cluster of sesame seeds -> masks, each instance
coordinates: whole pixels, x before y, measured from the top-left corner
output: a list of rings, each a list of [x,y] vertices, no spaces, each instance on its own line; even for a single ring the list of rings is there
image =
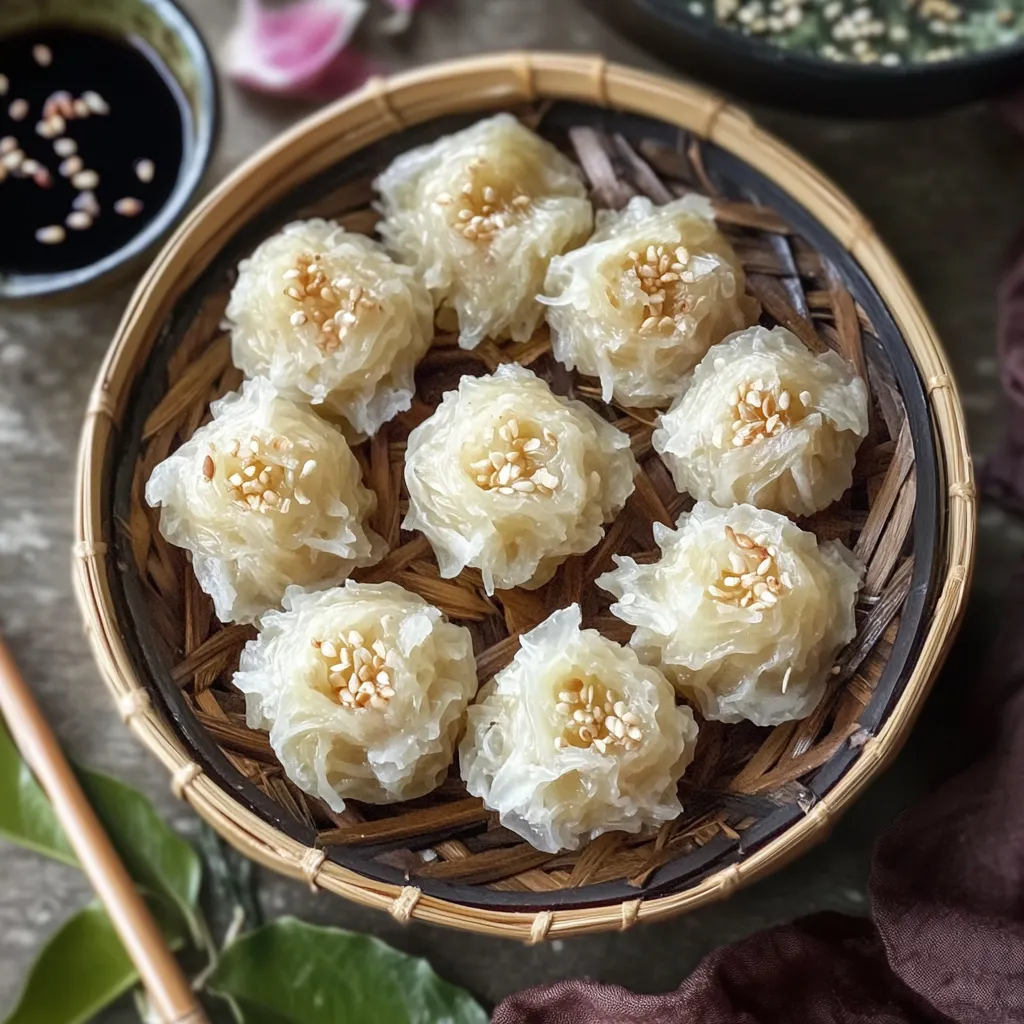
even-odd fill
[[[327,664],[328,678],[336,698],[342,707],[357,710],[369,707],[383,708],[395,694],[393,670],[397,655],[379,639],[369,643],[359,631],[352,630],[345,635],[331,640],[312,640],[313,644]]]
[[[490,184],[480,184],[476,179],[488,163],[483,157],[475,157],[467,164],[470,177],[456,196],[446,192],[439,193],[433,200],[434,205],[449,210],[453,216],[452,227],[469,241],[490,243],[498,232],[511,224],[514,216],[525,212],[531,203],[530,197],[520,191],[510,198],[503,195]]]
[[[675,316],[686,312],[688,306],[682,285],[693,284],[693,272],[685,268],[691,256],[684,246],[678,245],[673,249],[662,245],[650,245],[642,252],[632,250],[629,254],[629,262],[626,271],[638,280],[644,293],[644,306],[646,313],[640,327],[641,334],[648,334],[654,331],[672,331],[676,326]]]
[[[539,436],[528,429],[522,429],[517,419],[511,417],[498,427],[489,429],[486,440],[490,450],[488,456],[472,463],[470,469],[476,483],[482,490],[493,491],[506,495],[525,494],[550,495],[561,484],[560,478],[549,469],[548,464],[557,449],[557,438],[545,427]]]
[[[726,524],[725,535],[730,545],[727,558],[728,565],[721,569],[718,580],[707,587],[707,594],[719,603],[759,611],[763,611],[776,604],[785,591],[792,588],[792,580],[787,572],[779,572],[777,564],[778,550],[764,535],[753,538],[746,534],[738,533],[730,526]]]
[[[315,459],[297,456],[296,450],[304,450],[307,455],[313,451],[313,445],[305,440],[296,445],[286,438],[278,435],[268,442],[254,434],[247,441],[233,440],[227,448],[221,471],[228,485],[230,497],[234,504],[243,511],[253,511],[265,514],[270,511],[289,512],[293,500],[300,505],[309,504],[310,500],[300,484],[318,468]],[[215,460],[216,446],[211,444],[202,464],[202,473],[205,480],[212,483],[219,469]]]
[[[801,419],[813,399],[809,392],[801,391],[796,401],[789,391],[778,384],[766,386],[761,378],[734,388],[728,399],[732,419],[728,429],[722,422],[715,426],[711,441],[717,448],[742,447],[762,442],[767,438],[779,435],[792,423]]]
[[[290,323],[297,328],[312,323],[318,328],[317,346],[327,355],[339,348],[347,333],[358,321],[363,310],[378,308],[377,304],[369,294],[347,274],[341,274],[331,279],[324,266],[322,253],[300,254],[292,267],[283,272],[283,294],[299,305],[290,315]]]
[[[833,61],[894,66],[922,57],[913,43],[906,18],[877,11],[870,0],[713,0],[716,20],[749,35],[757,35],[782,45],[807,46],[804,22],[812,18],[818,20],[826,38],[815,45],[819,55]],[[921,21],[929,36],[958,36],[965,12],[955,0],[907,0],[906,13]],[[954,45],[930,45],[922,54],[926,63],[949,59],[967,52],[967,45],[958,39]],[[1014,20],[1014,13],[1006,7],[996,12],[996,22],[1005,26]],[[802,34],[791,36],[796,29]]]
[[[556,712],[564,718],[563,732],[553,740],[556,751],[569,747],[583,748],[592,747],[602,754],[617,747],[626,750],[636,750],[643,739],[640,719],[612,690],[597,682],[585,682],[573,677],[557,694]]]
[[[65,227],[78,232],[90,228],[101,211],[94,192],[100,182],[99,174],[86,166],[78,151],[77,142],[64,134],[72,121],[110,114],[110,106],[101,94],[93,90],[86,90],[76,97],[66,90],[56,90],[42,104],[41,117],[35,125],[35,133],[41,138],[52,141],[55,156],[60,160],[56,173],[68,180],[77,193],[63,224],[44,225],[35,232],[35,239],[43,245],[57,245],[66,239]],[[27,155],[17,137],[7,134],[0,139],[0,184],[8,177],[30,179],[40,188],[51,188],[55,181],[53,172],[43,163]],[[126,217],[136,217],[144,208],[143,201],[134,197],[123,197],[113,204],[114,213]],[[10,121],[23,122],[31,114],[31,104],[24,97],[14,97],[6,107]],[[43,43],[32,47],[33,60],[41,68],[49,68],[55,59],[52,50]],[[155,174],[154,161],[143,159],[136,162],[136,175],[143,184],[151,182]],[[0,97],[10,92],[10,80],[0,73]]]

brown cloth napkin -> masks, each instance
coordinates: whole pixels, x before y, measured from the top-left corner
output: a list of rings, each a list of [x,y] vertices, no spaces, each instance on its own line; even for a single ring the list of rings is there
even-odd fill
[[[904,814],[884,833],[875,849],[870,885],[872,921],[827,912],[760,933],[708,955],[675,993],[653,996],[585,981],[567,981],[517,994],[498,1005],[492,1024],[958,1024],[1024,1024],[1024,631],[1024,570],[1016,580],[990,670],[978,686],[972,679],[964,689],[975,701],[975,722],[965,726],[963,737],[978,741],[989,756]],[[981,475],[985,495],[1011,508],[1024,512],[1024,254],[1014,259],[1000,290],[999,345],[1003,382],[1010,403],[1006,442]],[[1019,106],[1024,131],[1024,96]]]
[[[938,1024],[1016,1024],[1024,1021],[1024,636],[1024,573],[1020,573],[987,677],[969,688],[977,703],[976,723],[965,723],[965,735],[977,739],[990,755],[900,817],[881,838],[875,851],[870,883],[872,921],[829,912],[760,933],[708,955],[677,991],[664,995],[636,995],[622,988],[583,981],[566,981],[512,995],[497,1007],[492,1024]]]

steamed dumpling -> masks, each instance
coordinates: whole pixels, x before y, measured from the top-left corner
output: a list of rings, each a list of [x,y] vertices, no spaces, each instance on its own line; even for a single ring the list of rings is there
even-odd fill
[[[633,490],[637,468],[627,436],[581,403],[556,396],[544,380],[516,364],[502,364],[492,376],[463,376],[457,391],[447,392],[439,408],[409,435],[404,473],[411,505],[402,527],[423,532],[433,547],[443,577],[453,577],[468,565],[480,569],[488,594],[496,588],[542,585],[568,556],[587,551],[602,539],[604,524],[612,520]]]
[[[468,710],[466,735],[460,746],[460,769],[468,791],[500,814],[501,823],[542,851],[574,850],[606,831],[619,830],[634,833],[672,819],[681,813],[676,784],[694,756],[698,730],[691,709],[676,704],[671,685],[657,669],[642,665],[634,652],[590,629],[582,630],[579,605],[557,611],[523,637],[515,658],[482,689],[479,701]]]
[[[639,407],[667,404],[682,391],[684,378],[716,341],[757,319],[758,302],[744,294],[745,276],[737,255],[714,223],[711,205],[705,197],[690,195],[657,207],[646,197],[634,197],[623,211],[599,211],[596,232],[586,245],[551,260],[543,296],[555,357],[569,368],[600,379],[604,400]]]
[[[340,582],[355,568],[375,563],[385,553],[385,542],[365,525],[376,504],[376,495],[362,484],[360,467],[341,433],[306,407],[282,398],[268,381],[258,377],[211,404],[212,421],[198,429],[192,438],[154,468],[146,487],[146,501],[153,507],[161,506],[160,531],[169,542],[191,551],[194,574],[202,589],[213,598],[217,616],[223,622],[252,622],[265,610],[278,606],[289,584],[309,586]]]
[[[336,812],[344,811],[346,798],[380,804],[415,799],[433,790],[445,778],[468,702],[476,692],[477,682],[471,635],[466,628],[450,623],[438,609],[394,583],[366,584],[347,580],[345,586],[311,593],[295,586],[286,591],[283,611],[271,611],[262,617],[258,638],[246,644],[233,684],[245,694],[248,727],[269,730],[271,744],[291,780],[304,791],[323,800]]]
[[[358,433],[372,435],[385,422],[411,405],[416,364],[429,348],[433,335],[433,305],[430,295],[411,268],[393,261],[377,242],[324,219],[293,222],[260,244],[248,259],[242,260],[226,313],[231,328],[233,361],[248,377],[266,376],[284,397],[321,406],[345,418]]]
[[[686,697],[695,701],[706,718],[726,722],[750,721],[765,727],[809,715],[821,699],[835,654],[856,635],[855,607],[862,569],[850,551],[837,541],[820,543],[783,516],[742,504],[726,509],[699,501],[691,513],[682,514],[675,530],[655,523],[655,537],[663,556],[654,564],[639,564],[629,557],[613,556],[618,568],[599,577],[596,584],[616,596],[611,612],[636,628],[630,642],[644,661],[659,666]]]
[[[816,355],[786,329],[755,327],[732,336],[709,351],[653,435],[653,444],[671,471],[677,487],[697,498],[723,505],[746,503],[798,516],[809,515],[830,505],[850,487],[857,450],[868,429],[868,398],[865,384],[840,356],[831,351]]]
[[[462,348],[474,348],[484,337],[527,340],[539,324],[543,311],[537,300],[551,257],[586,240],[592,225],[592,210],[580,172],[570,160],[506,112],[399,156],[374,183],[381,196],[384,216],[378,230],[390,250],[416,270],[433,294],[436,304],[452,309],[457,317]]]

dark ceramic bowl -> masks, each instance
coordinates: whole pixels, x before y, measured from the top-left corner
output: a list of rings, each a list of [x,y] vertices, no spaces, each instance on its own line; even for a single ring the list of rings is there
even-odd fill
[[[1024,84],[1024,42],[953,60],[932,64],[918,63],[893,66],[839,64],[803,51],[789,51],[718,25],[706,17],[690,14],[684,0],[587,0],[591,7],[617,30],[693,78],[704,81],[745,100],[803,112],[842,117],[896,117],[933,113],[966,103],[984,100]]]
[[[150,48],[179,86],[189,107],[182,157],[174,190],[156,216],[124,245],[88,265],[50,273],[0,275],[0,299],[41,297],[99,282],[129,268],[166,235],[188,205],[203,176],[212,155],[218,116],[218,94],[216,77],[210,53],[192,21],[170,0],[0,0],[0,36],[44,26],[81,27],[120,37],[134,37]]]

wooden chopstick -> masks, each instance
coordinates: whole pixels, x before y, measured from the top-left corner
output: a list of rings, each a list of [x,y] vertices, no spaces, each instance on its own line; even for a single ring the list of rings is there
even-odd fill
[[[0,637],[0,710],[21,753],[52,804],[82,868],[104,906],[149,995],[153,1007],[166,1024],[208,1024],[208,1018],[92,808],[2,637]]]

